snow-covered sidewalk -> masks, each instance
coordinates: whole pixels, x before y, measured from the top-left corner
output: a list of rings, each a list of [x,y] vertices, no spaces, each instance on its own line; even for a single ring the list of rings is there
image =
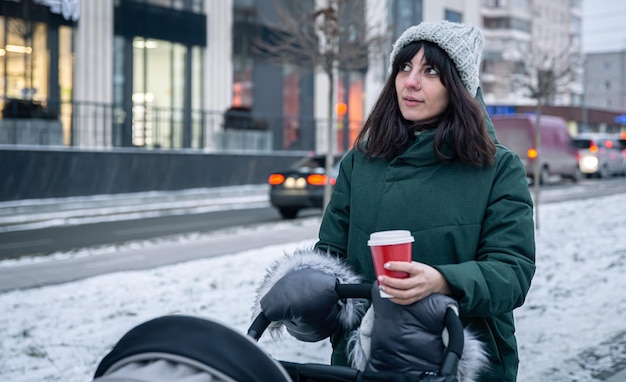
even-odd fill
[[[0,294],[0,380],[13,382],[30,381],[90,381],[98,363],[123,334],[138,324],[161,315],[177,313],[212,318],[244,333],[248,327],[255,290],[264,275],[264,269],[274,260],[298,247],[313,244],[312,239],[147,270],[108,274],[65,284]],[[516,311],[517,333],[521,360],[519,381],[591,381],[605,379],[615,365],[626,361],[626,324],[623,319],[626,306],[626,194],[606,197],[541,205],[541,229],[537,234],[537,272],[525,305]],[[259,344],[278,359],[300,362],[328,362],[330,349],[327,341],[312,344],[297,342],[286,336],[279,344],[264,337]],[[186,243],[180,243],[179,251],[184,251]]]

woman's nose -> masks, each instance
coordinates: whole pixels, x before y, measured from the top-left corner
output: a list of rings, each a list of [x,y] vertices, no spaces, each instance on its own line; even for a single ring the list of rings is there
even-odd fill
[[[410,88],[418,88],[420,81],[420,77],[418,72],[416,71],[411,71],[406,78],[405,81],[406,86]]]

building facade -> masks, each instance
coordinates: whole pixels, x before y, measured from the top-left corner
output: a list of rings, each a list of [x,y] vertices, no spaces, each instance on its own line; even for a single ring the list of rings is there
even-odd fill
[[[585,66],[585,75],[584,79],[585,87],[585,95],[584,103],[587,108],[600,108],[615,111],[619,111],[626,114],[626,51],[618,51],[616,52],[593,53],[586,55]]]
[[[358,70],[338,70],[333,81],[333,100],[329,102],[330,81],[316,66],[277,64],[255,54],[253,40],[273,33],[268,23],[277,17],[274,0],[225,0],[210,2],[198,0],[101,0],[97,1],[1,0],[0,39],[4,47],[0,76],[3,80],[0,101],[7,112],[3,124],[13,123],[15,144],[17,127],[17,106],[33,109],[38,107],[51,114],[62,138],[57,144],[87,148],[105,148],[116,147],[154,149],[239,150],[288,150],[325,151],[332,144],[335,151],[345,151],[350,147],[385,80],[391,44],[405,28],[421,21],[446,19],[481,24],[478,0],[435,1],[429,0],[346,1],[360,7],[371,28],[386,36],[387,44],[380,51],[372,52],[366,67]],[[326,0],[311,0],[300,2],[283,1],[285,9],[299,3],[307,13],[326,4]],[[329,123],[337,125],[333,143],[325,132]],[[51,121],[43,128],[50,131]]]
[[[528,105],[537,103],[531,94],[531,88],[537,88],[539,72],[551,72],[557,77],[553,94],[548,97],[548,103],[558,105],[580,105],[582,101],[582,40],[582,0],[557,0],[548,2],[536,0],[482,0],[482,11],[486,41],[481,80],[486,102],[496,104]]]
[[[519,86],[524,57],[529,57],[534,42],[541,41],[549,50],[578,46],[580,38],[580,0],[561,0],[549,3],[529,0],[345,0],[358,6],[369,27],[385,37],[384,47],[370,53],[367,65],[357,70],[337,70],[332,81],[319,68],[311,65],[280,64],[263,58],[253,48],[255,38],[266,38],[275,32],[269,24],[279,16],[272,0],[227,0],[213,1],[191,0],[0,0],[0,107],[3,111],[0,127],[0,143],[57,144],[79,148],[112,148],[219,151],[326,151],[329,147],[340,152],[349,149],[382,87],[387,75],[388,57],[393,41],[408,27],[423,21],[448,20],[472,23],[484,29],[486,40],[481,78],[481,84],[487,103],[497,105],[534,104]],[[580,104],[582,91],[574,78],[555,104]],[[298,2],[283,0],[285,10],[298,5],[309,11],[326,4],[327,0],[310,0]],[[625,104],[622,97],[593,104],[591,87],[587,106],[611,107]],[[31,141],[19,141],[18,131],[31,131]],[[329,122],[335,130],[332,138],[327,134]],[[611,66],[614,72],[620,65],[615,61]],[[611,90],[618,88],[612,76]],[[596,85],[602,82],[587,78]],[[33,137],[47,136],[46,141]]]

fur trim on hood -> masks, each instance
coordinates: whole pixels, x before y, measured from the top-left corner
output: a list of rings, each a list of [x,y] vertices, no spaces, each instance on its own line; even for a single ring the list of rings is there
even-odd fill
[[[362,278],[358,275],[342,260],[334,256],[317,251],[311,248],[306,248],[297,249],[291,254],[286,254],[268,267],[263,281],[257,289],[253,309],[253,319],[262,311],[260,301],[281,278],[291,272],[304,269],[310,269],[319,271],[336,278],[338,283],[345,284],[357,284],[362,282]],[[347,329],[355,328],[363,315],[368,302],[362,299],[346,299],[337,301],[341,308],[338,319],[341,326]],[[281,322],[272,322],[268,329],[272,338],[277,339],[282,335],[284,326]]]

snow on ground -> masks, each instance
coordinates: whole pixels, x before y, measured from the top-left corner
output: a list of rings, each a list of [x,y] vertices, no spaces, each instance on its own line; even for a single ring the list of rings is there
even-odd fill
[[[98,363],[123,334],[144,321],[166,314],[184,314],[210,318],[244,333],[248,327],[256,288],[264,276],[264,269],[282,254],[313,243],[313,238],[309,241],[285,244],[143,271],[108,274],[65,284],[0,294],[0,380],[14,382],[39,381],[90,381]],[[626,362],[626,323],[622,320],[626,307],[626,212],[626,194],[606,197],[541,205],[541,229],[536,233],[537,253],[537,271],[525,305],[516,311],[517,335],[521,361],[518,381],[594,381],[610,374],[614,365]],[[328,363],[330,348],[327,341],[312,344],[298,342],[286,336],[281,342],[274,342],[267,336],[259,344],[277,359],[299,362]],[[184,251],[185,242],[181,242],[179,250]]]

